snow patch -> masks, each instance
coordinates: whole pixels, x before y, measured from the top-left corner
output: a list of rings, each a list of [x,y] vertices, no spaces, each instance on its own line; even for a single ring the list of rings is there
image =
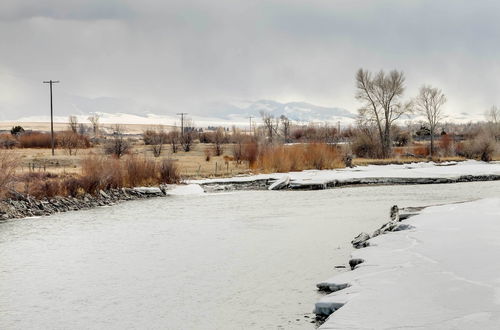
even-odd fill
[[[204,189],[198,184],[188,184],[186,185],[175,185],[172,189],[168,189],[166,193],[168,194],[166,195],[199,195],[204,193]]]
[[[430,207],[404,222],[412,226],[411,230],[394,232],[372,238],[369,247],[353,251],[352,257],[366,260],[352,271],[342,273],[317,285],[334,288],[343,283],[349,283],[349,287],[324,297],[316,304],[315,311],[321,315],[335,311],[319,329],[370,329],[409,328],[436,329],[497,329],[500,318],[500,301],[497,296],[500,291],[500,263],[498,257],[500,250],[500,199],[494,198],[471,202]]]
[[[390,165],[372,165],[332,170],[309,170],[298,172],[265,174],[227,178],[196,180],[189,181],[190,183],[207,184],[239,182],[239,183],[263,180],[282,180],[289,176],[290,186],[325,185],[330,182],[346,182],[359,179],[366,180],[377,178],[397,181],[407,178],[412,179],[423,179],[427,178],[434,179],[455,179],[465,176],[479,176],[500,175],[500,162],[494,162],[489,163],[472,160],[461,162],[449,162],[441,163],[427,162],[407,164],[402,165],[398,164]],[[444,166],[442,165],[453,165],[454,166]]]
[[[268,190],[277,190],[285,188],[289,185],[290,181],[290,175],[286,175],[276,181],[268,187]]]

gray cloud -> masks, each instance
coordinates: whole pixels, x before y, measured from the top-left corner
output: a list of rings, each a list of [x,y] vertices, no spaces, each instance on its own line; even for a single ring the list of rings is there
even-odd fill
[[[96,0],[88,0],[84,1],[80,0],[72,1],[50,0],[41,1],[37,0],[25,0],[21,1],[15,0],[3,0],[0,4],[0,19],[5,20],[24,20],[39,17],[43,17],[64,20],[89,20],[112,19],[129,19],[133,17],[133,12],[129,7],[118,0],[108,0],[104,1]]]
[[[181,109],[202,114],[213,109],[205,104],[238,100],[274,99],[283,102],[304,101],[321,105],[342,107],[355,111],[358,105],[354,99],[354,73],[360,67],[374,70],[395,68],[406,71],[409,97],[424,83],[436,84],[448,94],[447,112],[479,114],[492,103],[499,103],[497,79],[499,67],[500,3],[494,1],[436,0],[318,1],[297,0],[245,1],[241,0],[199,1],[76,1],[52,0],[48,2],[7,0],[0,3],[0,38],[3,44],[0,65],[0,120],[35,114],[46,110],[47,92],[41,81],[47,79],[59,79],[63,82],[57,86],[59,109],[65,113],[89,107],[89,103],[77,100],[106,98],[117,102],[109,108],[139,112],[149,109],[165,114],[173,114]],[[122,106],[128,99],[133,106]]]

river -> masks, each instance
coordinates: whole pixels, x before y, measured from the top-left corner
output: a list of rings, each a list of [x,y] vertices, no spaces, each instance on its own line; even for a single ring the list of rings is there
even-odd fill
[[[312,309],[314,304],[322,295],[315,290],[315,283],[330,277],[340,270],[335,265],[346,265],[351,249],[350,240],[361,231],[371,232],[387,220],[391,205],[418,206],[470,200],[485,197],[500,196],[500,184],[496,182],[477,182],[473,183],[409,186],[368,186],[316,191],[250,191],[169,197],[127,202],[113,206],[36,218],[0,222],[0,329],[314,329]]]

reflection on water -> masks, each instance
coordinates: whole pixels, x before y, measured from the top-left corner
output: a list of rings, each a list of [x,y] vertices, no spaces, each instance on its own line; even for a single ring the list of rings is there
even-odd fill
[[[61,214],[43,218],[17,220],[0,223],[0,329],[81,329],[85,328],[118,329],[130,328],[185,329],[313,329],[311,309],[320,295],[315,290],[315,283],[331,276],[336,272],[335,265],[345,264],[351,251],[350,240],[361,231],[372,231],[387,220],[390,205],[415,206],[467,200],[500,195],[499,182],[441,185],[360,187],[320,191],[260,191],[173,197],[123,203],[116,206]]]

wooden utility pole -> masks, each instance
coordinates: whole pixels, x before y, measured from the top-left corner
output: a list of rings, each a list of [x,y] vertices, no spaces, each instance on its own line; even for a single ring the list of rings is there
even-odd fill
[[[59,81],[56,81],[51,80],[47,81],[43,81],[43,83],[48,83],[50,87],[50,104],[51,124],[51,143],[52,155],[53,157],[55,153],[54,152],[55,145],[54,134],[53,115],[53,102],[52,89],[52,85],[55,83],[59,83]]]
[[[176,114],[181,116],[181,137],[183,137],[184,133],[184,116],[188,114],[186,113],[178,113]]]

